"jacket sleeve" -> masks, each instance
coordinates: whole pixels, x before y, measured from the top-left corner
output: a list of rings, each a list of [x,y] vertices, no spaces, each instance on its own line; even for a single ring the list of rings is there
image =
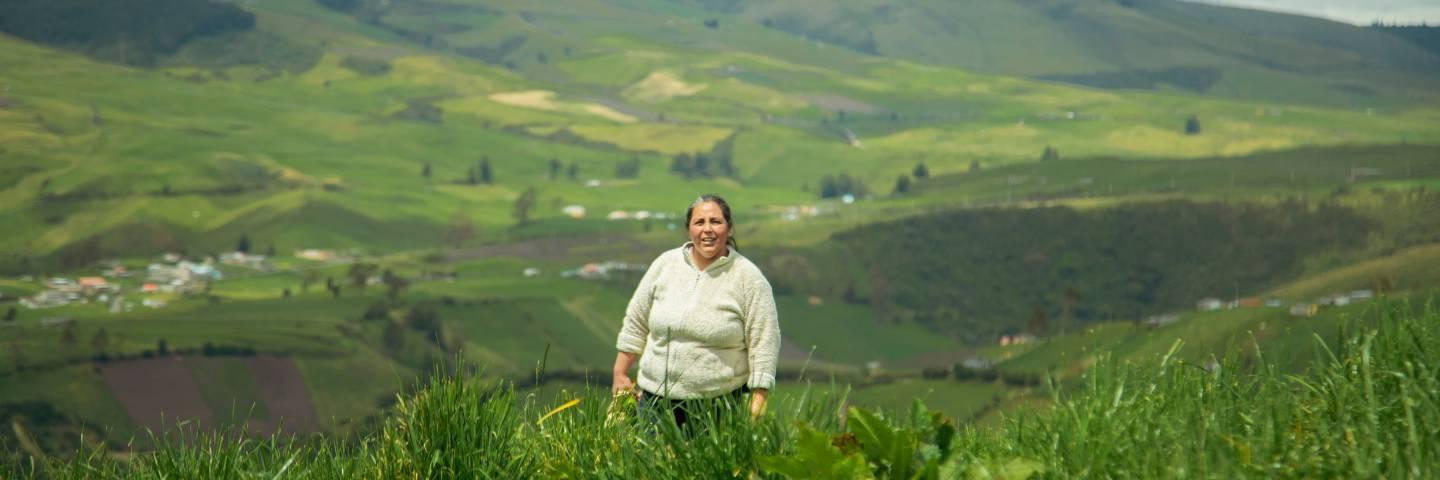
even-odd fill
[[[778,313],[771,286],[757,268],[754,278],[747,281],[747,294],[745,314],[746,322],[746,338],[750,367],[750,374],[747,384],[751,389],[770,389],[774,387],[781,341],[781,336],[778,320]]]
[[[633,294],[625,312],[617,338],[616,345],[617,350],[624,352],[639,354],[643,353],[646,345],[649,332],[649,313],[652,305],[655,283],[660,275],[663,255],[652,262]]]

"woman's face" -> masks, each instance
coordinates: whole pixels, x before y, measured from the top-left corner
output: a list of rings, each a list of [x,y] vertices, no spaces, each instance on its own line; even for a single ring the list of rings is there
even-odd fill
[[[703,258],[712,260],[726,253],[727,249],[726,245],[730,234],[730,225],[726,222],[721,207],[713,202],[704,202],[695,207],[692,212],[688,229],[689,239],[694,245],[694,250]]]

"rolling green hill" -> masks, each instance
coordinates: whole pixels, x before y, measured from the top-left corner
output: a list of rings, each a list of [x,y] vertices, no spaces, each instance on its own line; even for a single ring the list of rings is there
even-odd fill
[[[73,42],[36,37],[33,23],[0,38],[0,312],[17,296],[40,292],[45,275],[93,275],[100,260],[116,259],[138,272],[163,251],[199,258],[247,244],[277,254],[277,272],[222,267],[227,278],[190,297],[143,296],[169,305],[112,314],[99,302],[27,311],[0,329],[0,401],[9,411],[56,417],[55,439],[97,432],[119,445],[146,425],[109,383],[134,362],[163,362],[175,377],[195,384],[191,408],[235,422],[234,401],[259,405],[259,421],[281,410],[267,371],[301,379],[320,431],[347,433],[374,427],[377,414],[432,369],[481,364],[491,375],[524,382],[543,366],[564,384],[608,367],[616,322],[635,278],[596,282],[561,277],[559,272],[606,260],[644,262],[683,239],[672,219],[606,220],[611,212],[676,214],[701,191],[730,197],[742,246],[775,281],[787,339],[785,368],[849,374],[868,362],[910,366],[967,353],[1000,332],[1023,329],[1031,315],[1096,322],[1167,308],[1243,278],[1246,289],[1291,285],[1306,292],[1347,287],[1411,257],[1356,264],[1350,273],[1314,274],[1403,251],[1426,258],[1440,231],[1433,212],[1440,110],[1432,100],[1433,59],[1406,47],[1319,21],[1186,4],[1075,2],[902,2],[879,12],[868,4],[571,0],[565,2],[258,0],[223,4],[254,24],[203,35],[181,28],[99,31]],[[1001,386],[916,380],[858,393],[861,401],[895,405],[928,390],[968,417],[1010,400]],[[289,253],[306,248],[334,249],[412,280],[396,297],[348,283],[348,265],[299,261]],[[118,57],[114,38],[145,33],[159,38],[144,62]],[[824,179],[844,175],[859,200],[821,199]],[[992,303],[981,310],[946,293],[960,278]],[[1166,259],[1162,240],[1187,241],[1194,258]],[[1411,288],[1434,280],[1421,271],[1401,270],[1393,282]],[[977,227],[966,236],[933,227],[937,218]],[[962,257],[990,277],[967,280],[953,260]],[[1065,288],[1082,279],[1084,298],[1065,308]],[[1217,329],[1205,348],[1223,345],[1236,329]],[[1012,76],[1066,75],[1081,86]],[[334,298],[320,287],[328,277],[348,284]],[[1152,242],[1112,242],[1124,232],[1144,232]],[[890,191],[901,175],[914,185],[908,193]],[[1111,252],[1116,246],[1144,247],[1138,257]],[[1212,256],[1245,263],[1206,268]],[[583,220],[563,213],[572,204],[587,209]],[[969,43],[964,28],[994,39]],[[1055,361],[1031,358],[1026,365],[1055,368]],[[1060,151],[1058,160],[1039,161],[1047,147]],[[1273,36],[1251,32],[1273,23]]]
[[[1249,104],[1164,94],[1117,94],[882,60],[853,60],[848,71],[790,62],[775,57],[654,43],[626,37],[599,37],[568,58],[549,63],[569,75],[566,83],[550,83],[456,56],[389,42],[350,19],[317,6],[299,13],[258,9],[258,29],[328,49],[314,66],[298,74],[253,67],[137,69],[105,64],[6,38],[3,110],[7,188],[0,192],[0,223],[13,233],[0,240],[0,249],[41,265],[64,265],[62,252],[83,260],[109,255],[179,249],[210,251],[229,248],[242,233],[284,250],[312,246],[366,246],[390,250],[436,246],[457,214],[475,223],[484,241],[510,238],[514,201],[528,187],[540,190],[529,219],[561,219],[560,206],[577,203],[599,213],[617,209],[670,211],[698,191],[730,193],[751,217],[768,207],[809,203],[823,174],[848,173],[882,187],[921,160],[936,174],[1031,161],[1049,144],[1072,156],[1104,155],[1194,157],[1309,145],[1434,141],[1433,111],[1420,109],[1368,113],[1307,107],[1260,108]],[[726,140],[735,173],[681,181],[669,171],[673,154],[710,151]],[[494,184],[467,185],[465,172],[487,158],[494,166]],[[367,70],[348,51],[383,56],[383,72]],[[614,178],[615,166],[639,158],[638,178]],[[1181,133],[1186,115],[1197,115],[1206,127],[1201,136]],[[579,174],[550,179],[551,159]],[[581,224],[580,229],[606,229],[605,223]]]
[[[1412,44],[1369,29],[1308,17],[1171,0],[1062,0],[939,2],[926,0],[845,2],[839,3],[807,0],[771,1],[694,1],[688,3],[710,9],[714,15],[733,15],[809,39],[871,55],[961,67],[973,71],[1035,77],[1106,88],[1179,90],[1232,98],[1341,105],[1393,104],[1423,98],[1433,99],[1440,58]]]

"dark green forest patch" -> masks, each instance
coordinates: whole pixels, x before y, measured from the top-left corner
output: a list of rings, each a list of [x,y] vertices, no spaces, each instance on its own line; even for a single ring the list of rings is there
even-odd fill
[[[79,51],[101,59],[137,66],[152,66],[163,56],[174,53],[187,44],[197,39],[253,29],[255,25],[254,15],[228,3],[220,3],[203,0],[131,0],[122,2],[101,0],[11,0],[0,3],[0,31],[34,42]]]
[[[1169,201],[1082,212],[1067,207],[962,210],[869,225],[832,236],[833,243],[800,255],[809,261],[770,266],[779,289],[840,292],[846,301],[870,304],[897,321],[914,321],[934,331],[968,341],[981,341],[999,333],[1027,331],[1046,335],[1084,322],[1136,318],[1190,307],[1204,297],[1230,298],[1269,287],[1300,274],[1307,258],[1321,253],[1357,249],[1379,224],[1348,208],[1326,202],[1316,206],[1294,201],[1268,205]]]

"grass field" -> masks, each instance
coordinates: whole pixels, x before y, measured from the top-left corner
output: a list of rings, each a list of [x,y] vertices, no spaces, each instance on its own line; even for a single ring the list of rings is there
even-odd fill
[[[545,400],[464,378],[437,378],[403,401],[378,431],[352,444],[231,439],[219,433],[193,444],[174,444],[118,462],[101,449],[21,468],[20,474],[65,478],[233,476],[241,472],[331,478],[354,476],[453,478],[502,474],[529,477],[588,475],[636,477],[678,477],[752,474],[788,478],[869,478],[891,475],[907,478],[1030,478],[1035,475],[1154,477],[1185,476],[1201,470],[1230,478],[1311,477],[1430,477],[1440,456],[1436,432],[1422,427],[1440,419],[1440,410],[1430,399],[1437,378],[1421,366],[1435,364],[1436,348],[1435,312],[1381,309],[1372,324],[1332,343],[1332,354],[1306,374],[1291,375],[1262,362],[1248,366],[1230,362],[1217,369],[1193,368],[1167,355],[1126,364],[1111,358],[1099,362],[1074,391],[1054,396],[1054,405],[1008,419],[994,429],[955,428],[944,416],[920,407],[901,413],[877,413],[863,408],[838,409],[841,398],[824,392],[776,401],[757,419],[721,408],[717,416],[697,415],[689,431],[643,420],[628,404],[608,401],[608,392],[579,390]]]
[[[1168,198],[1272,202],[1298,196],[1313,204],[1340,190],[1361,192],[1339,200],[1383,212],[1387,193],[1440,187],[1440,109],[1424,87],[1385,93],[1373,103],[1315,101],[1354,78],[1312,79],[1227,61],[1215,92],[1101,90],[868,55],[835,46],[845,35],[808,39],[758,18],[799,4],[842,17],[855,12],[806,0],[723,13],[691,3],[650,0],[591,0],[518,6],[503,2],[399,2],[372,22],[360,21],[307,1],[257,0],[243,5],[257,14],[258,30],[317,51],[313,66],[274,71],[257,66],[194,67],[178,57],[153,70],[118,66],[0,35],[0,258],[0,272],[35,274],[35,282],[0,277],[0,314],[14,297],[36,293],[45,274],[92,275],[94,262],[115,256],[138,272],[160,251],[203,255],[231,250],[240,238],[278,253],[277,273],[222,267],[226,276],[201,297],[153,296],[169,305],[111,315],[99,302],[42,310],[19,309],[17,322],[0,324],[0,405],[38,400],[72,415],[118,447],[143,432],[97,373],[95,359],[179,351],[205,405],[223,423],[272,417],[262,395],[271,385],[238,356],[196,354],[206,345],[247,348],[293,360],[325,433],[360,435],[404,416],[417,378],[454,358],[522,386],[542,365],[550,372],[604,372],[613,357],[614,333],[636,278],[596,282],[561,278],[558,272],[608,260],[643,263],[684,240],[671,221],[605,221],[611,211],[679,213],[699,192],[717,192],[732,200],[740,244],[762,262],[770,252],[826,246],[834,234],[868,223],[950,209],[999,204],[1025,207],[1055,201],[1083,209]],[[1329,338],[1370,307],[1356,305],[1299,321],[1277,310],[1188,313],[1175,325],[1150,331],[1127,322],[1097,324],[1028,349],[991,350],[1004,373],[1055,373],[1069,385],[1079,382],[1103,353],[1141,364],[1185,342],[1177,357],[1196,364],[1273,345],[1293,372],[1314,358],[1313,333]],[[882,322],[883,305],[845,304],[839,292],[798,291],[777,296],[788,355],[784,369],[847,370],[872,361],[908,367],[973,349],[910,324]],[[954,418],[998,425],[1003,414],[1052,404],[1035,388],[903,378],[854,390],[852,401],[902,417],[916,397]],[[1402,291],[1435,285],[1437,253],[1431,246],[1391,252],[1375,246],[1382,258],[1331,269],[1358,256],[1313,259],[1310,271],[1326,271],[1269,292],[1290,300],[1365,287],[1383,278]],[[413,281],[388,304],[382,286],[348,287],[335,299],[322,287],[328,277],[346,283],[347,264],[322,265],[288,258],[299,248],[350,250]],[[864,180],[870,191],[853,204],[817,199],[822,176],[841,174]],[[687,179],[671,170],[676,154],[730,155],[734,175],[711,171]],[[1027,59],[1075,70],[1102,65],[1079,45]],[[906,195],[890,195],[895,180],[923,162],[931,174]],[[1031,17],[1030,7],[985,1],[976,6],[1006,21]],[[529,399],[545,403],[585,386],[558,380],[538,388]],[[417,305],[433,306],[440,339],[407,320]],[[928,33],[879,28],[878,49],[912,41]],[[559,458],[599,446],[536,442],[532,450]],[[786,208],[817,205],[822,214],[785,221]],[[633,474],[653,459],[632,457],[615,471]],[[493,168],[493,182],[469,179],[483,160]],[[383,63],[382,72],[359,72],[354,59]],[[587,208],[586,219],[571,219],[561,212],[569,204]],[[432,270],[456,274],[455,281],[419,279]],[[920,59],[981,53],[925,50]],[[634,160],[640,171],[621,179],[616,167]],[[1038,162],[1046,146],[1059,148],[1061,160]],[[1278,50],[1316,59],[1315,50],[1291,46]],[[1183,132],[1192,114],[1203,126],[1197,135]],[[534,189],[534,203],[517,209],[522,193]],[[780,438],[790,424],[775,424],[766,438]],[[1083,14],[1124,12],[1108,5]],[[380,318],[361,319],[377,303]],[[1425,221],[1396,217],[1388,225]]]

